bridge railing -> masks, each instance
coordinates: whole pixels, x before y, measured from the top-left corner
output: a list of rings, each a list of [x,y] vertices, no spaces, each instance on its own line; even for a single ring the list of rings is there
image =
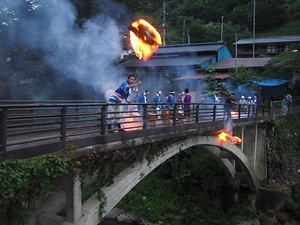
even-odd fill
[[[154,104],[119,104],[121,110],[120,113],[114,112],[110,112],[110,114],[115,114],[115,118],[120,124],[121,130],[117,126],[113,126],[113,119],[108,114],[108,109],[111,105],[104,103],[80,103],[48,103],[44,102],[34,103],[6,103],[0,105],[0,153],[5,155],[0,157],[6,158],[6,152],[12,150],[24,148],[24,146],[39,146],[55,142],[66,142],[71,143],[75,140],[84,137],[90,137],[116,134],[120,131],[132,132],[136,130],[142,130],[166,126],[174,126],[179,124],[196,123],[221,120],[225,119],[224,104],[192,103],[190,111],[184,111],[182,103],[175,103],[170,109],[169,105],[162,103],[163,108],[157,111]],[[240,106],[232,106],[231,117],[233,119],[249,118],[266,115],[270,113],[270,109],[263,105],[256,107],[244,107]],[[107,125],[112,124],[112,126]]]
[[[271,111],[273,116],[275,117],[278,116],[282,116],[284,113],[283,101],[281,100],[277,101],[271,101],[270,106]],[[300,111],[300,98],[298,97],[295,98],[294,97],[289,105],[288,115],[289,114],[296,113]]]

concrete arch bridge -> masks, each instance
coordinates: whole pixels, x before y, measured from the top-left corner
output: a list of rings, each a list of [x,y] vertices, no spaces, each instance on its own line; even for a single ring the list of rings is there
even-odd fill
[[[228,182],[235,191],[237,199],[241,185],[249,187],[249,199],[255,202],[255,197],[258,193],[259,189],[259,183],[266,179],[265,151],[266,143],[266,123],[270,121],[270,117],[266,116],[254,118],[250,120],[247,118],[235,120],[231,124],[234,135],[238,136],[242,139],[242,143],[238,145],[220,139],[218,135],[224,128],[225,125],[223,120],[217,121],[209,121],[201,123],[176,124],[176,129],[172,126],[154,128],[147,130],[143,130],[113,134],[106,137],[107,142],[103,144],[97,144],[80,148],[76,151],[77,157],[92,151],[98,153],[107,151],[127,149],[135,149],[136,155],[136,160],[114,178],[112,184],[107,186],[102,187],[100,191],[104,194],[106,201],[103,214],[99,216],[99,209],[103,206],[97,192],[82,204],[82,190],[84,189],[78,176],[63,178],[55,183],[60,189],[56,192],[40,206],[31,210],[31,216],[29,219],[29,224],[40,225],[61,224],[65,225],[76,224],[96,225],[126,194],[152,171],[167,160],[183,151],[195,146],[211,155],[221,166],[227,175]],[[150,148],[155,148],[158,153],[152,160],[147,161],[147,153]],[[60,212],[65,209],[67,214],[61,217]],[[92,177],[87,183],[92,183],[93,179]]]

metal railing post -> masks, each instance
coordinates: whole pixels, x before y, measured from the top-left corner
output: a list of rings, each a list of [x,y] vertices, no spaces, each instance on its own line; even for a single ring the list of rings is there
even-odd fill
[[[196,115],[195,122],[198,123],[199,123],[199,111],[200,107],[199,104],[197,104],[196,109]]]
[[[5,152],[5,156],[6,154],[7,142],[7,108],[3,108],[1,111],[0,130],[1,128],[0,132],[1,136],[0,135],[1,152]]]
[[[101,124],[101,128],[100,133],[101,135],[105,135],[106,129],[106,110],[108,106],[106,105],[104,105],[101,109],[101,119],[100,117]]]
[[[173,108],[173,113],[172,111],[173,117],[173,125],[176,125],[176,117],[177,109],[177,105],[175,104]]]
[[[213,108],[213,121],[216,121],[216,105],[214,105]]]
[[[246,117],[250,118],[251,110],[251,105],[248,105],[248,111],[247,109],[248,113],[247,111],[248,116]]]
[[[238,107],[238,119],[241,119],[241,106],[243,105],[239,104]]]
[[[148,117],[147,112],[147,106],[149,105],[145,104],[144,104],[142,105],[143,109],[143,129],[146,129],[147,127],[147,115]]]
[[[66,139],[66,123],[67,117],[66,119],[67,106],[63,106],[61,110],[61,141],[65,141]]]

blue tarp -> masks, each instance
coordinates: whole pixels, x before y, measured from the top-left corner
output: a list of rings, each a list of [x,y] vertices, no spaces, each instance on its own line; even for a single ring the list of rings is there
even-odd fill
[[[289,81],[288,80],[274,79],[265,79],[267,80],[257,81],[253,81],[253,85],[267,86],[270,87],[278,86],[284,84],[285,84]]]
[[[267,80],[258,81],[254,81],[253,84],[255,86],[261,86],[260,92],[260,96],[268,96],[279,97],[283,97],[285,94],[286,93],[288,80],[274,79],[265,79]]]

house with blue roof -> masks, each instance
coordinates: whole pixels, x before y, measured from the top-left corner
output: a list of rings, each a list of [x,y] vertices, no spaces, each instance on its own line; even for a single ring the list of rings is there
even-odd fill
[[[134,56],[128,60],[120,62],[120,66],[124,67],[129,71],[137,75],[141,79],[143,80],[143,86],[146,86],[147,90],[150,90],[153,85],[153,79],[155,78],[157,82],[156,88],[166,92],[172,88],[176,88],[172,82],[177,78],[189,75],[193,75],[206,68],[226,58],[232,58],[232,55],[225,42],[212,42],[208,43],[197,43],[191,44],[169,45],[160,46],[149,60],[145,61],[140,60]]]

